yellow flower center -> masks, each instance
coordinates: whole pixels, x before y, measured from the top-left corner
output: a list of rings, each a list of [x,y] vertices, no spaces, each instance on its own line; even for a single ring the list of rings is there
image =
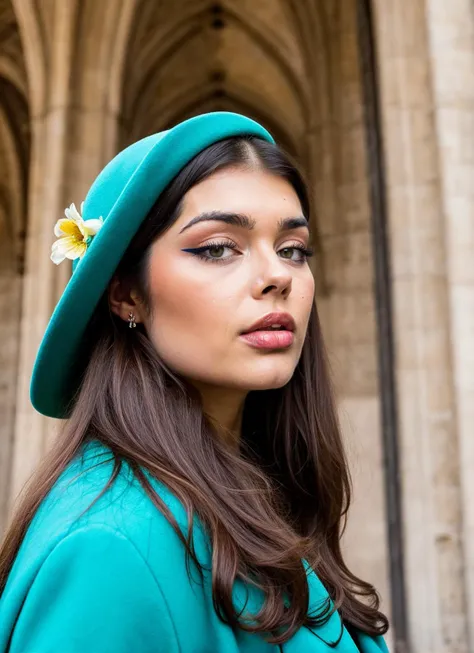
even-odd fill
[[[84,237],[77,223],[72,220],[65,219],[60,221],[60,228],[63,233],[68,235],[72,237],[79,242],[84,242]]]

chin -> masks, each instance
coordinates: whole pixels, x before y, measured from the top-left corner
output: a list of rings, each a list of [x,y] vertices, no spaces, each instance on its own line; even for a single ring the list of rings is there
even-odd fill
[[[287,384],[291,379],[294,373],[295,364],[287,365],[276,363],[268,366],[264,369],[251,371],[249,368],[245,379],[242,379],[242,383],[248,391],[255,390],[268,390],[281,388]]]

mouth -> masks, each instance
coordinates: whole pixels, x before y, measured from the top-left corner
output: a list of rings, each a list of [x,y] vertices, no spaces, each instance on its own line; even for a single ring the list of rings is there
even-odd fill
[[[295,322],[292,316],[288,313],[283,313],[274,312],[264,316],[256,322],[249,328],[241,333],[241,335],[246,335],[254,332],[261,331],[271,332],[278,331],[286,331],[295,332]]]
[[[265,316],[256,322],[248,329],[242,332],[240,336],[247,344],[257,349],[276,350],[287,349],[293,344],[294,338],[295,322],[291,315],[287,313],[272,313]]]

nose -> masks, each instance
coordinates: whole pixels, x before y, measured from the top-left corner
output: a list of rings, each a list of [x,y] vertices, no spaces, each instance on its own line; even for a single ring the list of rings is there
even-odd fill
[[[272,264],[269,262],[264,270],[260,269],[260,273],[253,283],[252,290],[252,297],[256,299],[273,294],[285,298],[291,293],[292,283],[292,273],[286,268],[283,263],[279,261]]]

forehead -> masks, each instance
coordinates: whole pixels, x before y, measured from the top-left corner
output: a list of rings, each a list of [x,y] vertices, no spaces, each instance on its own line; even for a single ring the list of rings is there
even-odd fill
[[[254,169],[231,168],[222,170],[215,173],[189,190],[184,196],[181,215],[179,221],[206,211],[218,210],[229,211],[250,215],[256,219],[260,217],[274,216],[279,218],[291,215],[299,215],[302,211],[301,205],[297,195],[291,184],[283,178],[265,171]]]

